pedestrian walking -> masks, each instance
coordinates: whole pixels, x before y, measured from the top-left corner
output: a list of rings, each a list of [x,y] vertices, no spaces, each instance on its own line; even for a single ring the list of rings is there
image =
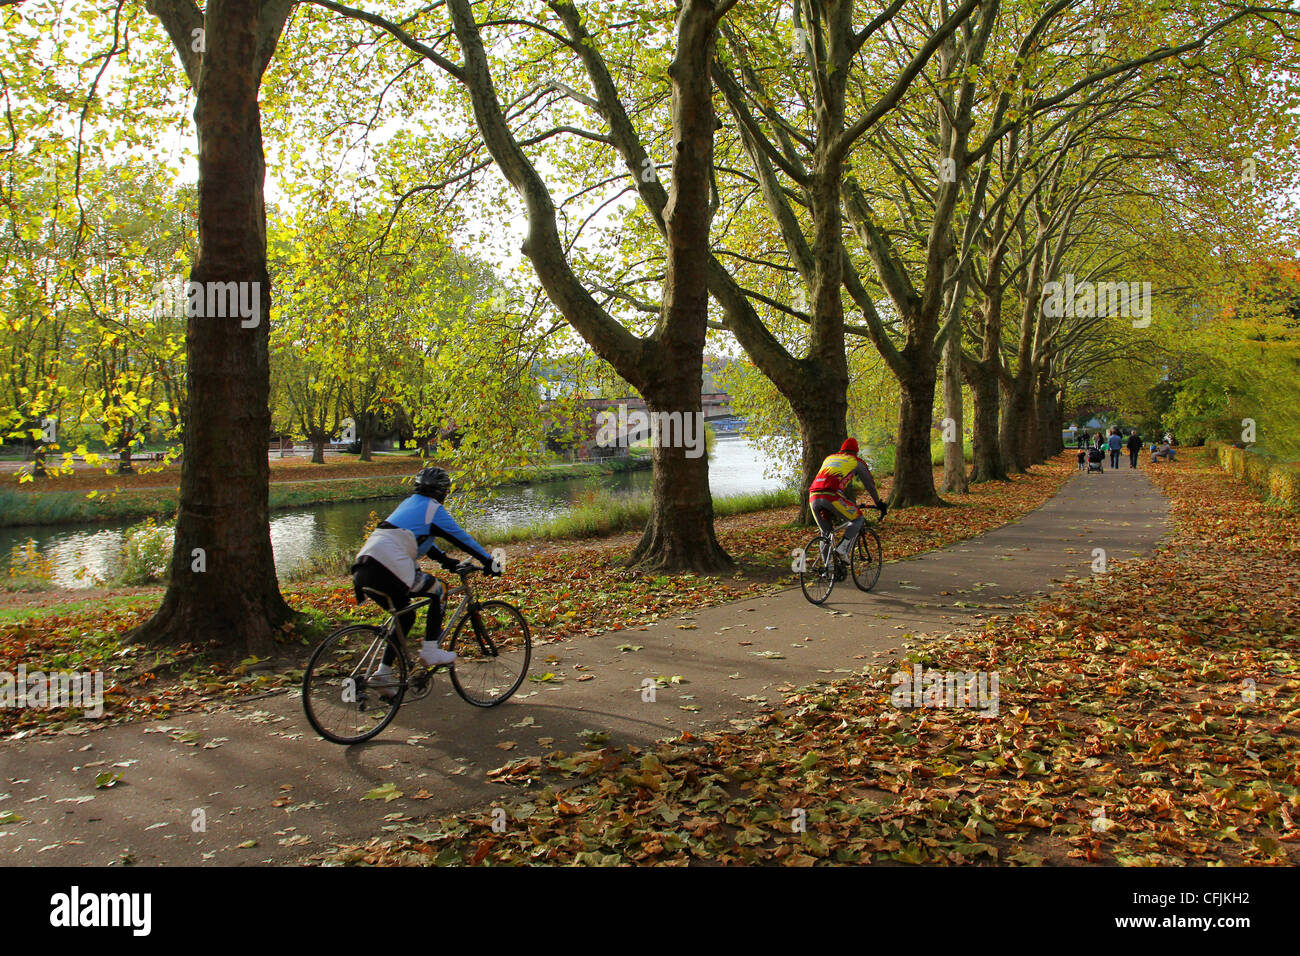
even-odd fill
[[[1113,469],[1118,469],[1120,453],[1123,446],[1123,440],[1119,434],[1118,428],[1112,428],[1107,444],[1110,454],[1110,467]]]
[[[1142,441],[1136,429],[1132,429],[1130,433],[1126,446],[1129,453],[1130,461],[1130,468],[1135,470],[1138,466],[1138,457],[1143,445]]]

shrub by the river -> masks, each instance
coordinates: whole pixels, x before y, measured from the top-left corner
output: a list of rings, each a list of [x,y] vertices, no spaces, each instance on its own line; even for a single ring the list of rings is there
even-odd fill
[[[118,576],[118,583],[130,586],[144,585],[167,580],[172,552],[173,528],[160,526],[151,518],[128,528],[124,533],[121,569]]]
[[[3,583],[6,591],[23,591],[46,590],[54,588],[53,577],[54,569],[49,558],[40,552],[34,539],[29,538],[24,544],[16,545],[11,548],[8,560],[8,571]]]
[[[350,547],[337,547],[327,551],[313,553],[302,561],[284,571],[277,573],[281,585],[299,582],[321,577],[340,578],[349,576],[349,569],[355,560],[358,545]],[[359,540],[364,540],[364,533]]]

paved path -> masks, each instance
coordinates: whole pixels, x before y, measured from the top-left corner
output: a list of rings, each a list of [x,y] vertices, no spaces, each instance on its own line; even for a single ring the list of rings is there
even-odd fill
[[[358,840],[381,831],[387,815],[417,815],[483,804],[504,792],[485,772],[519,757],[585,749],[582,731],[604,732],[615,743],[645,744],[669,735],[740,721],[786,689],[853,672],[901,646],[904,635],[966,626],[1043,594],[1055,581],[1089,574],[1097,547],[1113,562],[1150,550],[1166,530],[1166,502],[1140,471],[1121,470],[1073,477],[1053,499],[1021,520],[949,548],[887,566],[876,591],[864,595],[847,582],[839,584],[824,608],[813,607],[794,590],[711,608],[651,626],[536,647],[532,672],[562,675],[563,683],[526,683],[515,698],[493,711],[472,708],[455,696],[447,681],[427,699],[404,708],[377,740],[347,749],[321,741],[305,724],[296,695],[286,692],[209,712],[109,728],[82,736],[59,736],[0,744],[0,813],[15,811],[25,822],[0,826],[0,865],[111,864],[128,855],[140,864],[249,864],[297,859],[332,842]],[[642,702],[641,681],[659,675],[684,677],[684,683],[658,689],[654,703]],[[390,782],[407,795],[391,802],[361,799],[365,793]],[[121,784],[96,791],[93,777],[105,769],[123,772]],[[194,831],[201,810],[207,831]]]

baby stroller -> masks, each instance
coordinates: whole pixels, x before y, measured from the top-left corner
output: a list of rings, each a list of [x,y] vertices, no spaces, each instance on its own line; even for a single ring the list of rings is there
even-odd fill
[[[1088,452],[1088,458],[1087,473],[1095,472],[1102,473],[1104,470],[1103,466],[1104,456],[1103,450],[1094,446]]]

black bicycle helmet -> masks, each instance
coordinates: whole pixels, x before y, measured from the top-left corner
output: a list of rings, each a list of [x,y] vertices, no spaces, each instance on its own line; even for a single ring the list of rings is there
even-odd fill
[[[433,498],[439,502],[443,502],[450,490],[451,480],[449,473],[441,467],[428,467],[421,470],[415,477],[415,492]]]

